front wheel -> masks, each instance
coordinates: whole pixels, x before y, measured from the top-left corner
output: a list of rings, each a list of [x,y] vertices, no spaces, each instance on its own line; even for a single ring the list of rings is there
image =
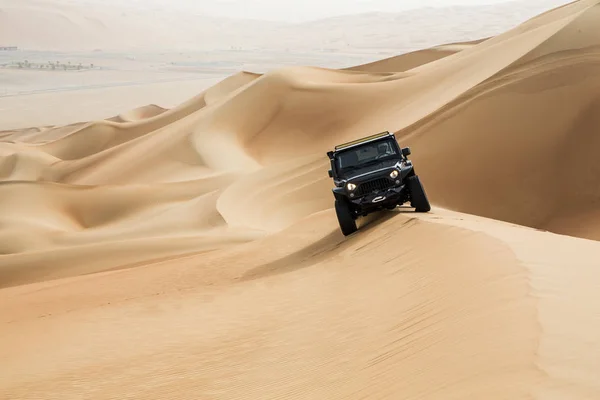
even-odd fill
[[[345,237],[357,231],[357,227],[356,222],[347,203],[341,200],[335,199],[335,207],[336,213],[341,230]]]
[[[414,207],[416,212],[429,212],[431,209],[431,207],[422,184],[421,183],[417,175],[412,175],[408,180],[408,187],[410,195],[411,203],[411,207]]]

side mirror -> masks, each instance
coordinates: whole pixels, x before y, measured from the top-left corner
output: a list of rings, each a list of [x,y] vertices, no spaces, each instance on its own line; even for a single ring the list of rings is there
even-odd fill
[[[411,151],[409,147],[404,147],[406,148],[402,148],[402,154],[404,157],[408,157],[411,153]]]
[[[328,172],[330,178],[333,178],[333,171],[330,169]]]

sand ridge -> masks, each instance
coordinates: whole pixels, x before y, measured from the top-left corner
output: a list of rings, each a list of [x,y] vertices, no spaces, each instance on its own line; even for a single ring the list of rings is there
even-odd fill
[[[170,110],[152,104],[103,119],[0,133],[0,357],[9,367],[0,373],[0,395],[9,398],[338,398],[484,398],[539,399],[600,397],[597,293],[600,269],[597,168],[598,92],[600,0],[580,0],[541,15],[503,34],[470,43],[455,43],[341,70],[304,66],[285,67],[260,74],[242,70]],[[333,210],[325,152],[337,143],[382,130],[395,131],[401,144],[412,147],[414,164],[435,207],[430,214],[416,214],[408,207],[364,218],[356,235],[342,237]]]

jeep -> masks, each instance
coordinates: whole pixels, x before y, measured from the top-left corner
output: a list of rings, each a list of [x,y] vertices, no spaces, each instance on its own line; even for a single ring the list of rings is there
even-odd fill
[[[416,174],[412,162],[407,158],[411,154],[410,147],[400,148],[394,134],[386,131],[336,146],[334,151],[326,152],[332,166],[328,174],[333,180],[335,186],[332,190],[335,200],[335,209],[338,221],[343,235],[347,236],[357,231],[357,219],[376,211],[387,209],[391,210],[410,201],[410,205],[417,212],[430,212],[430,204],[419,178]]]

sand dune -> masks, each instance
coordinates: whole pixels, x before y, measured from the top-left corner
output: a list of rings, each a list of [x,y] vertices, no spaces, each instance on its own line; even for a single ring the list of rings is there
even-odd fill
[[[46,153],[27,148],[18,144],[9,142],[0,142],[0,176],[3,181],[18,180],[36,180],[53,164],[60,160]]]
[[[133,395],[143,397],[193,396],[226,398],[247,397],[253,398],[276,397],[304,398],[308,391],[319,397],[407,398],[416,395],[427,398],[476,396],[490,398],[554,398],[559,397],[592,398],[599,393],[594,371],[597,366],[597,326],[588,318],[600,312],[594,299],[598,270],[591,260],[600,252],[597,243],[580,241],[435,210],[432,221],[400,214],[364,231],[363,236],[345,240],[338,236],[335,218],[330,212],[320,212],[286,230],[228,254],[198,256],[136,269],[3,290],[2,308],[7,324],[2,339],[15,345],[2,351],[12,367],[4,373],[6,394],[23,399],[56,392],[69,398],[79,394],[103,398]],[[72,385],[73,381],[87,383],[88,390]]]
[[[403,72],[411,69],[440,59],[479,44],[487,39],[481,39],[473,41],[461,43],[452,43],[438,46],[431,48],[418,50],[381,60],[357,66],[347,68],[347,70],[370,72]]]
[[[168,110],[164,108],[154,104],[143,106],[118,115],[107,119],[110,121],[123,123],[130,122],[134,122],[154,117],[163,113]]]
[[[599,126],[600,0],[581,0],[540,15],[502,34],[471,43],[453,43],[341,70],[302,66],[281,68],[262,74],[240,71],[171,110],[149,105],[100,120],[0,133],[0,357],[8,367],[0,373],[0,394],[7,398],[378,398],[586,399],[599,397],[600,302],[596,300],[600,275],[600,223],[596,134]],[[363,219],[357,235],[342,237],[334,214],[325,154],[334,144],[383,130],[394,130],[402,144],[412,146],[413,159],[435,208],[427,215],[404,208]]]
[[[600,63],[600,36],[595,35],[599,8],[594,1],[564,7],[556,14],[548,14],[535,21],[534,29],[546,19],[557,28],[544,42],[511,65],[465,93],[455,101],[414,125],[402,130],[400,134],[406,137],[406,143],[424,149],[414,158],[423,164],[420,174],[429,179],[432,195],[438,196],[439,204],[459,210],[562,233],[580,235],[599,240],[594,209],[598,193],[595,182],[599,171],[593,155],[597,140],[595,133],[600,122],[598,118],[598,92],[600,84],[597,74]],[[583,215],[589,215],[588,228],[572,223],[581,220]],[[454,167],[450,170],[442,167],[451,162]],[[462,190],[451,190],[457,182]],[[550,181],[561,182],[556,185],[548,185]],[[439,140],[451,136],[453,141]]]

